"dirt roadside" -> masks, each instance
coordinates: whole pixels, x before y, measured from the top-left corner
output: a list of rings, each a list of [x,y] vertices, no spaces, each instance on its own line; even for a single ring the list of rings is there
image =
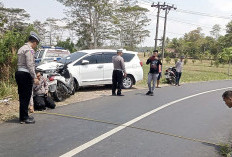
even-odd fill
[[[62,106],[77,102],[80,102],[96,98],[98,98],[103,96],[107,96],[111,95],[111,87],[109,86],[91,86],[93,87],[88,87],[81,89],[73,95],[61,102],[56,102],[57,107],[58,106]],[[6,121],[14,119],[18,119],[19,113],[19,101],[17,100],[10,100],[6,103],[7,102],[0,102],[0,123],[2,123]],[[123,93],[131,91],[140,89],[144,89],[143,87],[135,86],[134,85],[132,89],[126,89],[128,90],[123,89]]]

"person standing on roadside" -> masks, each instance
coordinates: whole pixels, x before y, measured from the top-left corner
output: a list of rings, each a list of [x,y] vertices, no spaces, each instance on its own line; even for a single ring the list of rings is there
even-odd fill
[[[24,123],[29,124],[35,123],[35,121],[33,117],[28,115],[28,108],[32,92],[33,82],[37,85],[39,81],[36,77],[35,71],[35,67],[34,54],[35,54],[34,50],[40,42],[40,38],[38,36],[35,32],[30,32],[30,35],[27,43],[19,49],[17,54],[18,56],[18,64],[17,62],[18,69],[15,74],[15,78],[18,86],[18,90],[20,106],[19,109],[20,109],[19,114],[19,119],[20,123]]]
[[[159,73],[159,66],[163,65],[162,64],[160,60],[158,58],[158,50],[154,50],[153,53],[153,55],[147,59],[147,60],[146,64],[150,64],[150,70],[148,74],[148,83],[147,81],[149,90],[146,94],[147,95],[153,96],[153,91],[154,93],[155,86]],[[153,86],[151,86],[151,83],[153,83]]]
[[[159,68],[159,72],[157,80],[157,84],[156,88],[162,88],[159,86],[160,80],[160,79],[162,76],[162,65],[160,63]],[[161,56],[158,56],[159,61],[161,62]]]
[[[176,70],[176,87],[177,85],[180,86],[180,84],[179,84],[182,73],[183,65],[184,63],[183,62],[184,56],[181,56],[179,62],[178,60],[175,66]]]
[[[112,59],[113,64],[114,68],[112,76],[112,84],[113,82],[112,89],[112,96],[116,96],[116,88],[117,90],[117,96],[125,96],[121,93],[123,78],[123,74],[125,78],[127,75],[125,67],[124,59],[122,57],[123,51],[122,49],[118,49],[117,51],[117,55],[113,56]]]

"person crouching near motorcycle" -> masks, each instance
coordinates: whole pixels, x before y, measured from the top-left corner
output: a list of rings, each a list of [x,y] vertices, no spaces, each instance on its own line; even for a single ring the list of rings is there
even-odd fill
[[[176,87],[177,85],[180,86],[180,84],[179,84],[182,73],[183,66],[184,62],[183,64],[184,56],[181,56],[179,62],[178,60],[175,66],[176,70]]]
[[[147,60],[146,64],[150,64],[150,70],[148,74],[148,83],[147,81],[149,90],[146,94],[147,95],[153,96],[153,91],[154,93],[155,86],[159,73],[159,66],[163,65],[162,64],[160,60],[158,58],[158,50],[154,50],[153,53],[153,55],[147,59]],[[153,86],[151,86],[151,83],[153,83]]]
[[[39,80],[39,84],[38,85],[36,84],[33,85],[33,91],[34,95],[33,97],[34,105],[34,109],[37,110],[42,111],[40,110],[45,110],[47,106],[49,108],[54,109],[56,105],[55,104],[53,100],[48,96],[48,84],[46,79],[43,76],[42,77],[40,72],[36,72],[37,79]]]

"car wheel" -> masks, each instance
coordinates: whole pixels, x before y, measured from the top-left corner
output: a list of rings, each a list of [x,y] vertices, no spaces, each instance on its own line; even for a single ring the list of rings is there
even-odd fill
[[[75,91],[78,91],[80,88],[79,84],[74,78],[74,85]]]
[[[131,88],[133,84],[133,80],[132,76],[128,75],[123,79],[123,88],[126,89],[130,89]]]

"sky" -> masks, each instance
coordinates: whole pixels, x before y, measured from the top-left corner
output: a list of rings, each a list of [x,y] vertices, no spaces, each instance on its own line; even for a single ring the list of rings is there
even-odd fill
[[[153,47],[155,42],[154,39],[155,38],[156,20],[157,9],[155,7],[151,7],[153,1],[156,5],[158,1],[162,4],[165,2],[170,5],[174,4],[177,10],[171,10],[168,15],[167,24],[167,30],[166,37],[173,38],[178,38],[183,37],[184,34],[190,32],[198,27],[202,27],[202,33],[209,36],[213,25],[218,24],[220,25],[222,29],[221,34],[224,35],[226,26],[232,19],[232,0],[169,0],[163,1],[145,0],[138,0],[140,6],[149,9],[147,15],[151,20],[147,28],[150,32],[150,37],[145,38],[144,42],[138,46],[149,46]],[[60,3],[55,0],[7,0],[0,0],[4,5],[4,7],[11,8],[20,8],[26,10],[26,12],[30,14],[30,21],[38,20],[44,22],[48,18],[63,18],[67,16],[63,13],[67,8]],[[159,31],[159,38],[161,38],[163,34],[163,25],[164,21],[163,18],[160,18]],[[206,14],[210,16],[201,16],[194,14],[197,12]],[[218,16],[223,17],[230,17],[229,19],[221,18],[217,18]],[[187,11],[195,13],[193,14],[183,13]],[[164,11],[161,11],[160,16],[164,16]]]

